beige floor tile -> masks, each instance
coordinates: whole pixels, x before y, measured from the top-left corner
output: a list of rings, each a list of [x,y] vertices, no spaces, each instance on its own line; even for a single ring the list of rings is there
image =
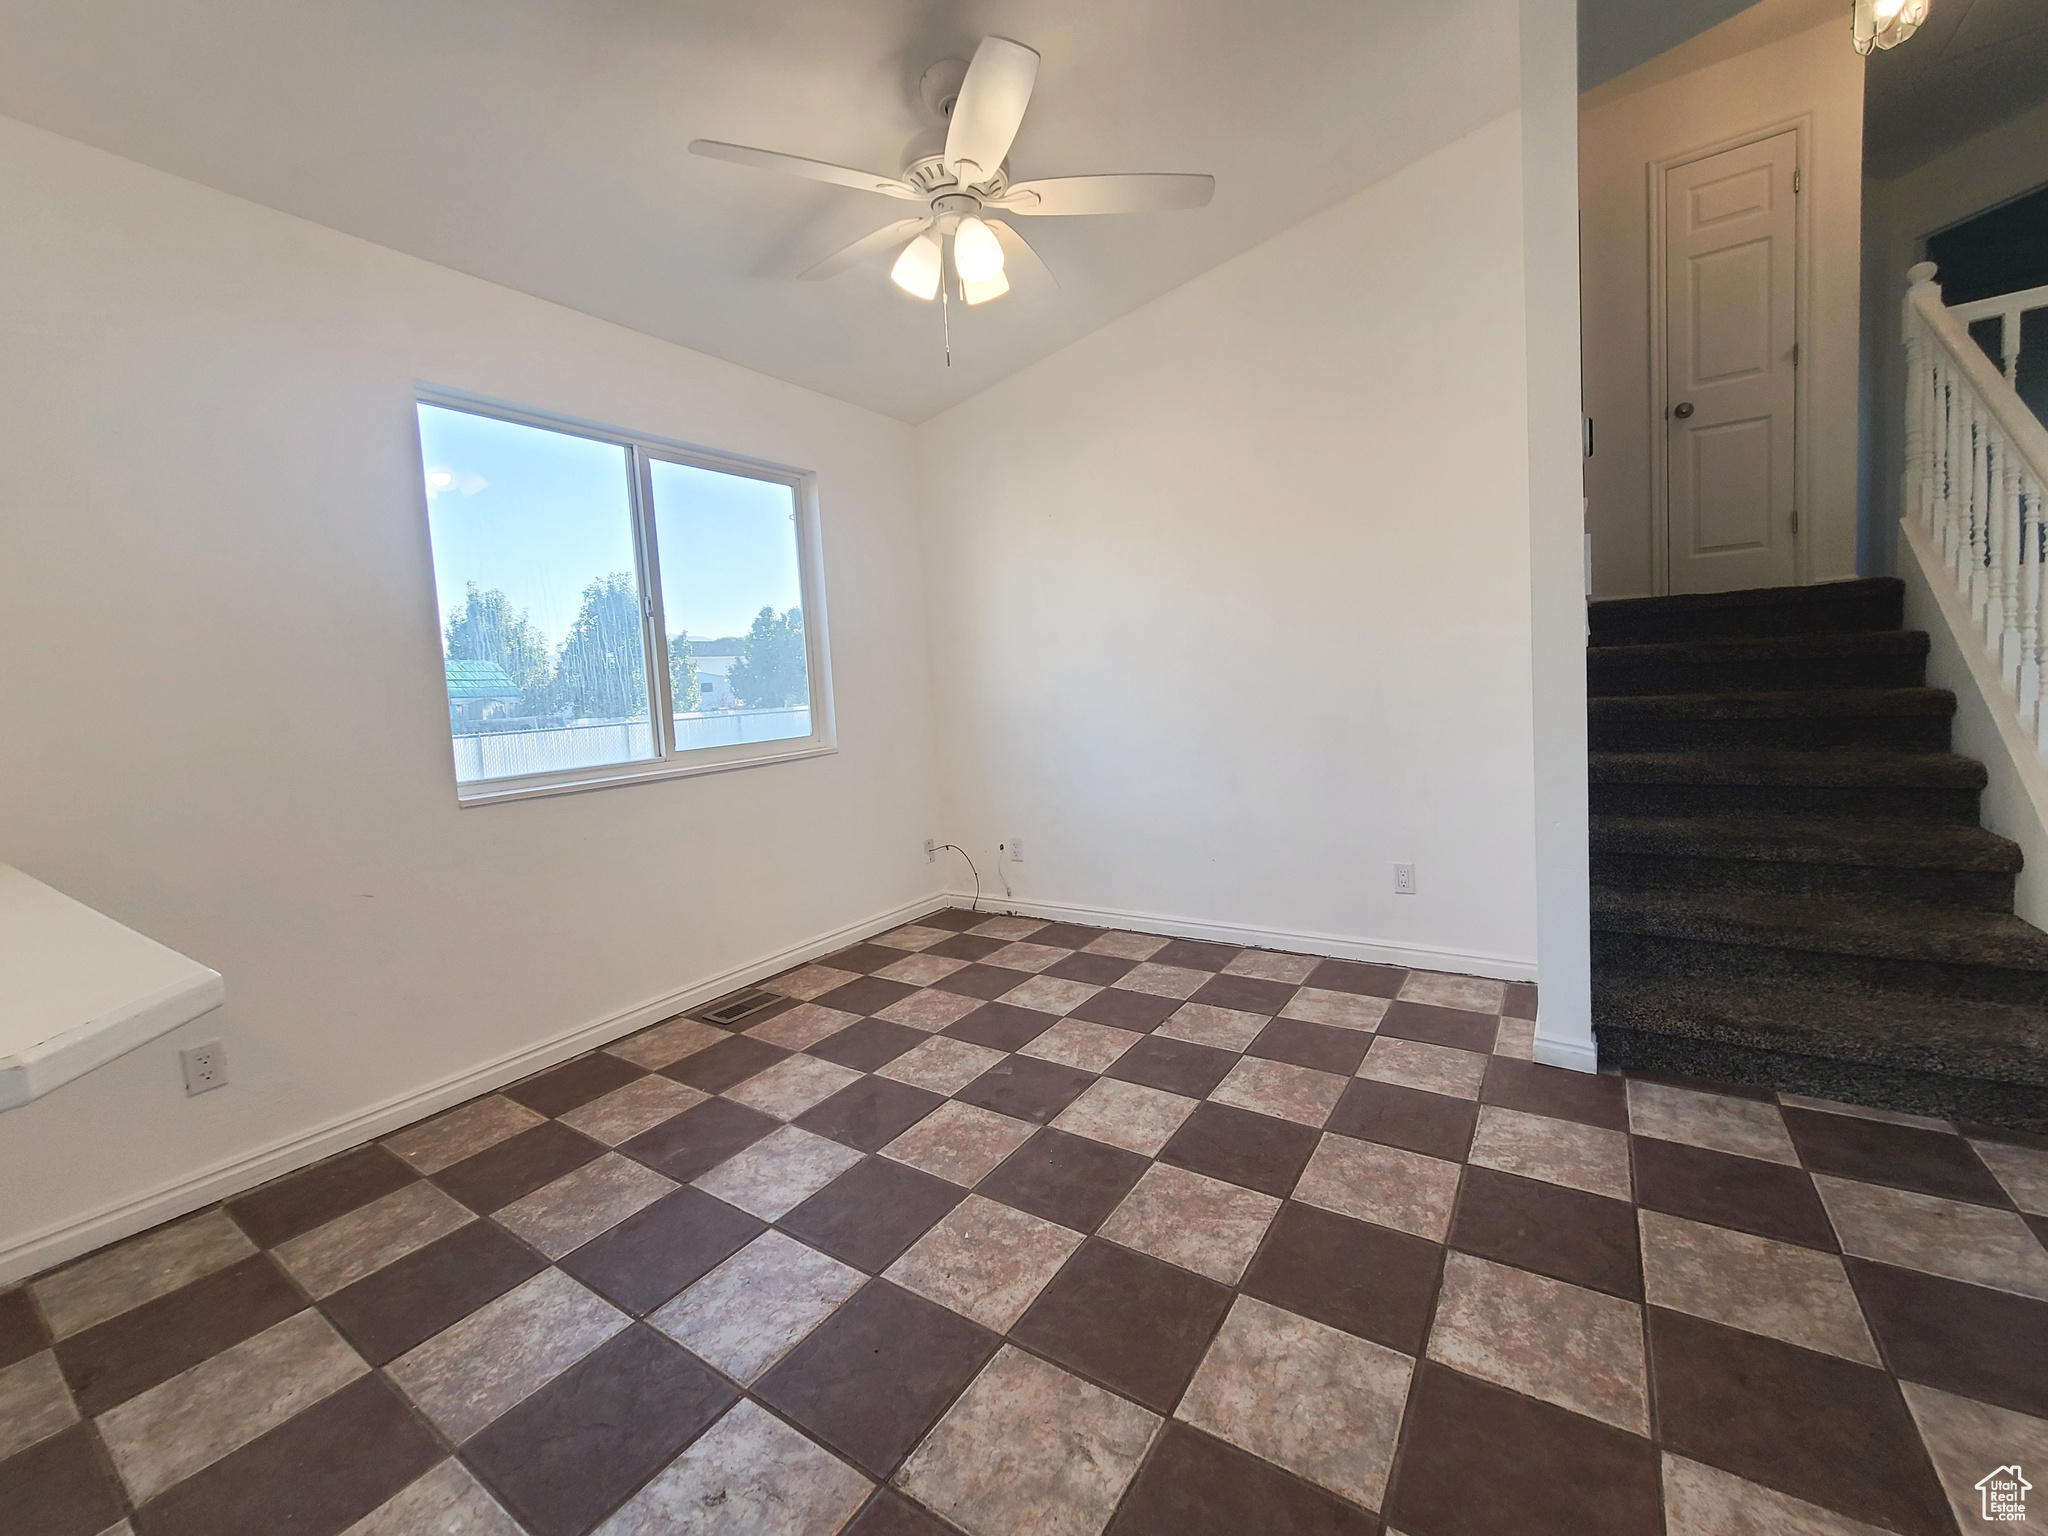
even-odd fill
[[[1211,973],[1146,961],[1137,965],[1115,983],[1120,988],[1173,999],[1186,999],[1211,979]]]
[[[1883,1366],[1839,1256],[1648,1210],[1638,1211],[1647,1302],[1874,1366]]]
[[[1100,1236],[1231,1286],[1237,1283],[1281,1203],[1272,1197],[1168,1165],[1154,1163],[1100,1228]]]
[[[1260,1015],[1204,1004],[1186,1003],[1154,1032],[1164,1038],[1175,1039],[1241,1053],[1259,1034],[1268,1021]]]
[[[1398,993],[1401,1000],[1499,1015],[1504,997],[1504,984],[1497,980],[1425,971],[1411,971]]]
[[[500,1095],[492,1095],[464,1105],[386,1138],[383,1144],[421,1173],[430,1175],[542,1122],[545,1116]]]
[[[1007,940],[1025,939],[1048,925],[1042,920],[1003,915],[989,917],[969,930],[977,936]]]
[[[926,990],[914,993],[883,1009],[875,1016],[929,1032],[942,1030],[983,1005],[982,999],[936,990]]]
[[[956,936],[948,930],[913,923],[892,930],[869,941],[881,946],[913,952],[920,952]]]
[[[1781,1093],[1776,1097],[1785,1105],[1886,1123],[1947,1132],[1952,1130],[1950,1122],[1938,1118],[1799,1095]]]
[[[785,1125],[691,1182],[695,1187],[764,1220],[775,1221],[861,1160],[859,1151],[790,1125]]]
[[[1877,1528],[1667,1451],[1663,1457],[1663,1480],[1667,1536],[1890,1536]]]
[[[1382,1504],[1414,1364],[1411,1357],[1246,1296],[1239,1296],[1191,1382],[1174,1416],[1356,1502],[1377,1510]]]
[[[366,1373],[369,1368],[317,1311],[299,1312],[110,1410],[95,1421],[101,1436],[135,1503],[141,1503],[244,1445]]]
[[[1358,1077],[1476,1101],[1486,1074],[1488,1057],[1477,1053],[1429,1043],[1382,1035],[1374,1039],[1357,1071]]]
[[[2019,1216],[2011,1212],[1816,1173],[1813,1178],[1845,1253],[2048,1301],[2048,1253]]]
[[[558,1117],[562,1123],[608,1146],[617,1145],[704,1101],[709,1095],[655,1072],[625,1085]]]
[[[1099,986],[1035,974],[1028,980],[1009,990],[999,1000],[1007,1004],[1059,1016],[1067,1015],[1103,989]]]
[[[1009,943],[987,956],[982,963],[1003,969],[1037,973],[1067,957],[1072,951],[1066,949],[1020,941]]]
[[[840,1530],[869,1495],[872,1484],[851,1467],[750,1401],[742,1400],[600,1527],[597,1536],[827,1536]]]
[[[1391,999],[1304,987],[1280,1010],[1283,1017],[1368,1032],[1377,1030]]]
[[[1095,1536],[1108,1521],[1161,1422],[1154,1414],[1006,1344],[907,1461],[897,1480],[908,1494],[973,1536]]]
[[[984,1197],[971,1195],[932,1228],[885,1271],[885,1278],[998,1332],[1007,1332],[1083,1240],[1080,1233]]]
[[[859,1079],[861,1073],[821,1058],[800,1054],[784,1059],[725,1091],[724,1097],[785,1121],[790,1120]]]
[[[1407,1150],[1325,1133],[1295,1186],[1293,1199],[1441,1243],[1447,1235],[1461,1172],[1456,1164]]]
[[[1626,1083],[1630,1129],[1635,1134],[1798,1167],[1800,1162],[1777,1106],[1767,1102],[1631,1079]]]
[[[1144,1037],[1140,1033],[1064,1017],[1060,1022],[1021,1048],[1018,1053],[1098,1073],[1105,1070]]]
[[[1429,1358],[1526,1395],[1536,1397],[1637,1434],[1648,1435],[1649,1422],[1641,1308],[1630,1302],[1452,1250],[1447,1254],[1442,1287],[1427,1348]]]
[[[1212,1101],[1320,1129],[1337,1105],[1348,1079],[1294,1064],[1246,1056],[1238,1061],[1209,1096]]]
[[[1500,1020],[1493,1054],[1520,1060],[1534,1060],[1535,1021],[1502,1016]]]
[[[386,1372],[451,1441],[463,1442],[628,1326],[630,1319],[562,1272],[551,1268],[543,1271],[387,1365]]]
[[[1198,1105],[1196,1100],[1141,1085],[1113,1079],[1098,1079],[1051,1122],[1055,1128],[1147,1156],[1156,1155]]]
[[[676,1183],[646,1166],[617,1153],[608,1153],[495,1212],[494,1219],[552,1259],[560,1259],[676,1189]]]
[[[1627,1137],[1624,1133],[1483,1104],[1468,1161],[1473,1164],[1626,1200],[1632,1198]]]
[[[1000,1063],[1005,1058],[1002,1052],[943,1035],[934,1035],[876,1071],[876,1075],[949,1096],[963,1088]]]
[[[1989,1141],[1972,1141],[1971,1144],[2019,1209],[2030,1214],[2048,1216],[2048,1151]]]
[[[286,1270],[316,1299],[325,1297],[475,1220],[473,1213],[431,1183],[421,1179],[279,1245],[273,1253]]]
[[[746,1032],[747,1036],[794,1051],[800,1051],[858,1022],[859,1015],[810,1003],[804,1003],[762,1021]]]
[[[605,1052],[653,1071],[657,1071],[729,1037],[728,1032],[699,1020],[685,1017],[672,1020],[607,1047]]]
[[[1320,962],[1314,957],[1260,950],[1245,950],[1224,967],[1223,974],[1242,976],[1297,985],[1304,982]]]
[[[249,1256],[257,1249],[223,1210],[215,1209],[112,1247],[29,1285],[55,1338],[60,1340],[172,1291]]]
[[[761,984],[767,990],[803,1001],[810,1000],[859,979],[857,974],[813,963]]]
[[[2018,1463],[2028,1478],[2041,1484],[2040,1468],[2048,1468],[2048,1421],[1903,1380],[1901,1387],[1961,1531],[2010,1533],[2014,1536],[2040,1528],[2041,1492],[2027,1494],[2028,1523],[1984,1519],[1984,1499],[1976,1484],[1993,1469]]]
[[[341,1536],[525,1536],[523,1531],[459,1461],[444,1460],[377,1509],[347,1529]]]
[[[867,1278],[858,1271],[772,1229],[762,1234],[649,1317],[649,1321],[706,1361],[741,1383],[751,1383],[858,1290]]]
[[[966,966],[966,961],[919,953],[912,955],[883,967],[874,973],[884,978],[920,987],[930,986]]]
[[[0,1463],[77,1422],[79,1415],[54,1354],[46,1349],[0,1370]]]
[[[1137,961],[1144,961],[1172,941],[1162,937],[1126,932],[1110,932],[1084,946],[1084,952],[1100,954]]]
[[[881,1155],[970,1188],[1033,1134],[1036,1127],[987,1110],[950,1100],[883,1148]]]

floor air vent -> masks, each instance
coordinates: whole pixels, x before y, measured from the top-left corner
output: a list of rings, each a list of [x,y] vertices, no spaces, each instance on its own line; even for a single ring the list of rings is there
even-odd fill
[[[778,995],[765,990],[757,989],[738,996],[700,1015],[704,1020],[723,1026],[730,1026],[770,1006],[778,1000]]]

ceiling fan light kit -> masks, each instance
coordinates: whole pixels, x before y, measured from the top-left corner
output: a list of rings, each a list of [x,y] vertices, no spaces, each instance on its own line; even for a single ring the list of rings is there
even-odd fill
[[[1853,41],[1858,53],[1867,56],[1875,50],[1890,50],[1911,37],[1925,21],[1929,12],[1930,0],[1853,0]]]

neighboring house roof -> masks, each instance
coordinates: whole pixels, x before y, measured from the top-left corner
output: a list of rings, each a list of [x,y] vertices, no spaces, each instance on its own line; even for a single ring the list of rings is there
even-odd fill
[[[484,699],[515,698],[520,697],[520,690],[512,681],[501,665],[495,662],[472,660],[446,660],[445,665],[447,694],[450,699],[480,698]]]
[[[699,656],[694,658],[699,676],[713,676],[723,679],[727,677],[737,658],[728,656],[720,657],[709,657]]]

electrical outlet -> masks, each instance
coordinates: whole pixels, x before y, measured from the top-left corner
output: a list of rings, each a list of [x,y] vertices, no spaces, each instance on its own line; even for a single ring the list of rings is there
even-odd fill
[[[1394,890],[1396,894],[1411,895],[1417,894],[1416,865],[1408,863],[1396,863],[1394,867]]]
[[[930,864],[935,862],[938,849],[935,839],[927,838],[924,843],[924,849],[925,861]]]
[[[1024,861],[1021,842],[1013,837],[1007,844],[1009,861],[1019,863]]]
[[[224,1047],[220,1041],[210,1041],[181,1050],[179,1056],[187,1096],[194,1096],[226,1085],[228,1081]]]

